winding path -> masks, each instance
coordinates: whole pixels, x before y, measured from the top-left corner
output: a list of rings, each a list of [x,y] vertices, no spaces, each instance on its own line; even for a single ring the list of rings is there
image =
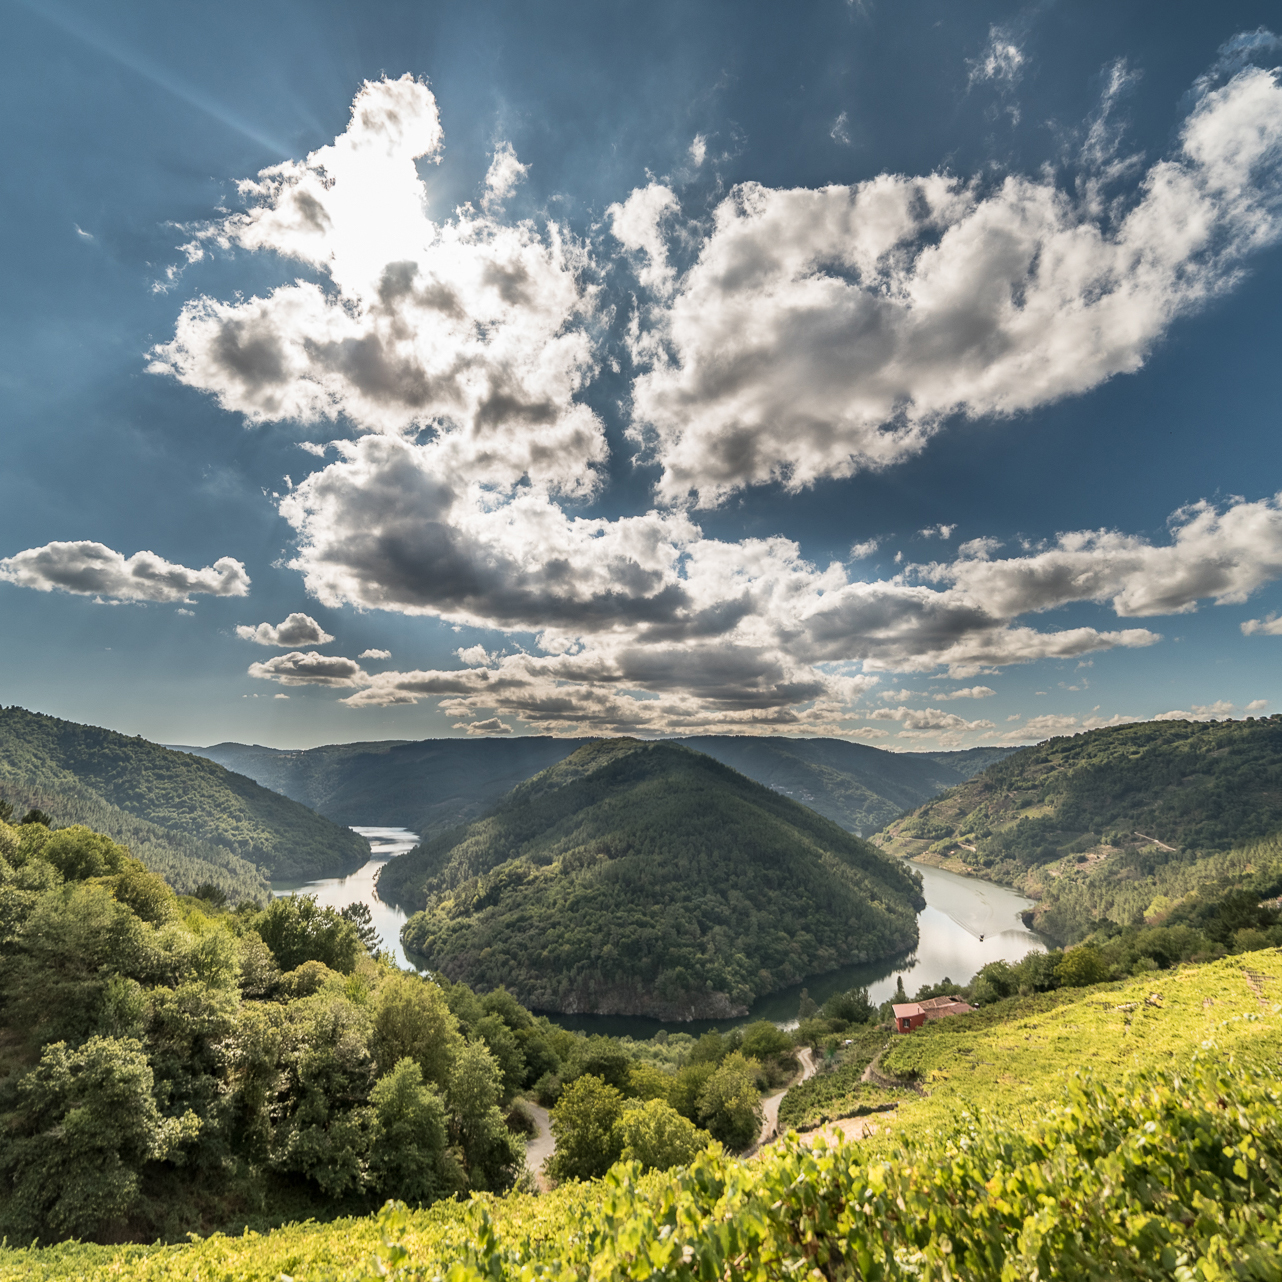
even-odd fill
[[[798,1050],[798,1058],[801,1064],[801,1074],[796,1080],[781,1090],[763,1099],[763,1125],[756,1147],[765,1143],[777,1135],[778,1115],[780,1105],[784,1096],[791,1087],[797,1085],[815,1075],[816,1069],[811,1048],[803,1047]]]
[[[527,1099],[525,1106],[534,1119],[538,1130],[538,1134],[527,1142],[526,1163],[540,1190],[547,1191],[549,1185],[542,1169],[544,1163],[551,1155],[555,1148],[555,1138],[550,1129],[550,1117],[547,1110]]]

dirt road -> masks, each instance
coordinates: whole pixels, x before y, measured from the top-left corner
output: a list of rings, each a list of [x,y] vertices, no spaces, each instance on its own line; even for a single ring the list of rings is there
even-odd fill
[[[758,1147],[776,1136],[780,1103],[790,1087],[785,1088],[767,1097],[762,1101],[764,1117],[761,1133],[757,1143]],[[800,1084],[815,1074],[816,1068],[810,1048],[804,1047],[799,1050],[798,1059],[801,1064],[801,1074],[791,1085]]]
[[[550,1118],[547,1110],[527,1099],[525,1106],[535,1121],[538,1128],[538,1134],[527,1142],[526,1163],[540,1189],[546,1191],[549,1185],[542,1171],[543,1164],[555,1149],[555,1139],[550,1128]]]

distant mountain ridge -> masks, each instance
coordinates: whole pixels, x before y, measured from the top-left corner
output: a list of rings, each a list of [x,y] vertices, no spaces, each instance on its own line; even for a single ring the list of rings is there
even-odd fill
[[[907,868],[825,818],[709,757],[680,744],[614,738],[587,745],[513,789],[485,818],[443,834],[385,865],[379,877],[380,897],[415,911],[401,937],[434,970],[486,990],[504,985],[526,1004],[548,1012],[652,1015],[664,1019],[719,1018],[744,1014],[755,997],[843,965],[903,954],[917,943],[916,913],[924,906],[919,881]]]
[[[524,736],[500,740],[453,739],[395,740],[333,745],[295,751],[232,743],[178,749],[206,756],[341,823],[400,825],[427,837],[479,817],[515,786],[595,740]],[[938,753],[899,753],[838,739],[805,739],[776,736],[701,736],[664,741],[691,747],[800,802],[853,833],[869,833],[948,788],[958,785],[992,761],[1016,750],[997,747]]]
[[[1062,944],[1082,937],[1101,919],[1125,925],[1135,919],[1159,920],[1176,900],[1208,884],[1225,890],[1252,873],[1251,845],[1282,832],[1282,713],[1268,718],[1210,722],[1171,721],[1137,723],[1055,738],[1011,755],[889,825],[873,838],[887,851],[1018,887],[1039,901],[1034,913],[1036,927]]]
[[[162,830],[180,839],[169,843],[169,861],[194,856],[213,863],[215,854],[183,845],[192,841],[215,847],[277,879],[309,879],[351,872],[368,858],[369,846],[365,839],[302,805],[203,756],[175,751],[143,739],[10,707],[0,710],[0,796],[34,790],[54,799],[54,822],[67,822],[56,811],[88,806],[84,819],[112,835],[130,826],[126,818],[147,823],[146,840],[163,843]],[[245,875],[247,870],[235,864],[224,867],[224,874]],[[68,798],[65,808],[56,803],[58,796]]]

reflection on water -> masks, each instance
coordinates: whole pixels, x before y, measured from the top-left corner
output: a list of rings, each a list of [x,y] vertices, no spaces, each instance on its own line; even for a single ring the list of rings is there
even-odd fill
[[[923,893],[928,906],[918,916],[919,945],[912,954],[888,961],[841,968],[762,998],[753,1005],[746,1019],[674,1024],[636,1017],[551,1015],[552,1020],[570,1029],[646,1039],[662,1028],[698,1034],[713,1028],[724,1029],[762,1018],[785,1024],[796,1020],[802,987],[821,1005],[829,996],[856,986],[866,986],[875,1004],[892,998],[899,974],[910,997],[920,986],[948,979],[965,984],[981,967],[995,960],[1017,961],[1031,951],[1043,949],[1046,941],[1026,928],[1018,914],[1034,902],[1014,890],[912,862],[923,877]]]
[[[419,836],[403,828],[354,826],[353,831],[367,838],[371,846],[371,859],[348,877],[324,879],[310,882],[272,882],[273,893],[284,895],[297,893],[315,896],[320,905],[342,909],[355,901],[369,905],[374,926],[379,933],[383,947],[392,953],[398,965],[412,969],[400,943],[400,931],[406,919],[404,912],[385,903],[377,896],[375,877],[387,861],[408,851],[418,844]]]
[[[551,1015],[552,1020],[569,1029],[646,1039],[661,1029],[698,1033],[763,1018],[783,1023],[795,1020],[803,985],[816,1002],[855,986],[866,986],[875,1004],[890,999],[896,988],[896,976],[901,975],[910,997],[921,985],[937,983],[946,978],[963,984],[988,963],[1000,959],[1014,962],[1046,943],[1023,925],[1019,914],[1033,903],[1014,890],[916,863],[911,864],[922,874],[926,907],[918,917],[919,943],[914,953],[888,961],[842,968],[759,999],[744,1020],[698,1021],[676,1024],[638,1017]],[[358,900],[367,903],[384,945],[403,968],[416,968],[403,951],[399,935],[407,914],[379,900],[373,880],[384,863],[418,844],[419,836],[403,828],[355,827],[371,843],[372,857],[362,868],[347,877],[300,883],[272,882],[274,892],[314,894],[320,904],[340,908]]]

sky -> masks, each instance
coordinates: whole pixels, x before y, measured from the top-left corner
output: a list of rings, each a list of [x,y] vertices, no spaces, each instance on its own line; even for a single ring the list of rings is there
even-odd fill
[[[902,752],[1028,742],[1125,721],[1282,713],[1282,460],[1278,437],[1282,317],[1282,22],[1275,3],[1144,4],[843,0],[803,3],[136,3],[0,0],[1,280],[0,701],[169,743],[254,742],[278,747],[445,736],[745,733],[840,737]]]

